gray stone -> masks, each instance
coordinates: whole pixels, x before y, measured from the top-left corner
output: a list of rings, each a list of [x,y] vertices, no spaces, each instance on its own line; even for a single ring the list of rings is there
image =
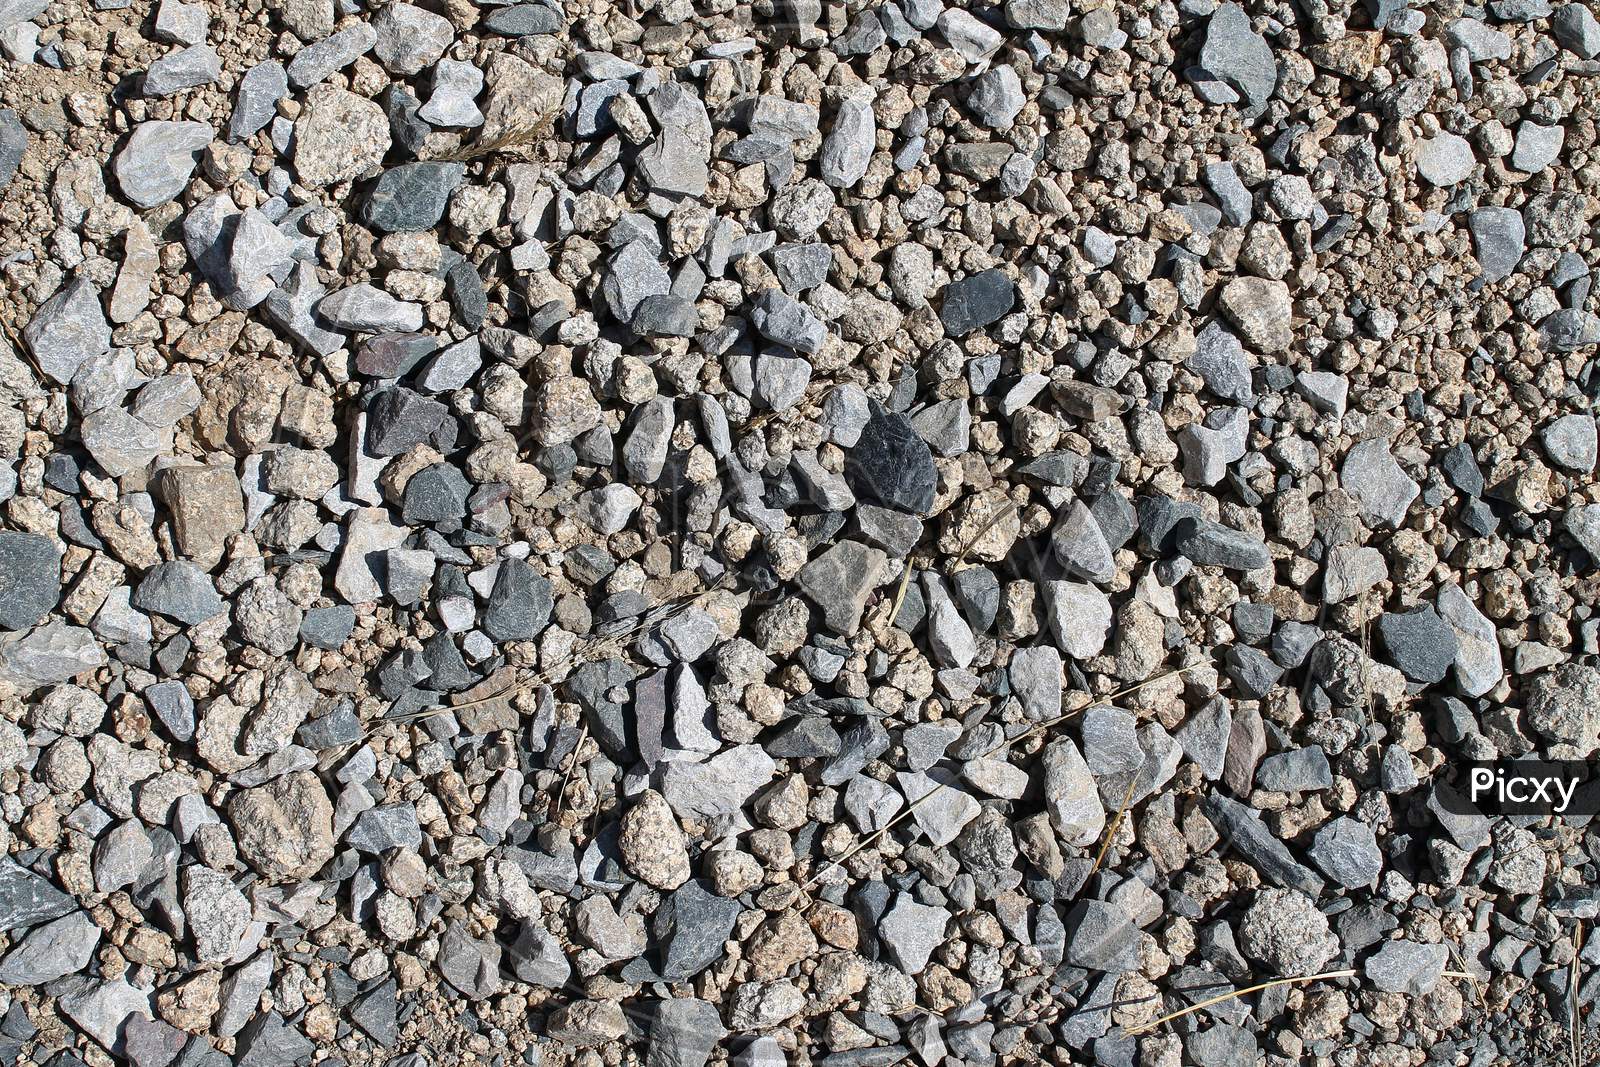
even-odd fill
[[[277,103],[289,93],[287,70],[277,60],[267,60],[252,66],[239,81],[238,91],[228,126],[228,141],[238,142],[255,134],[275,118]]]
[[[1310,858],[1332,881],[1348,889],[1370,888],[1375,886],[1382,871],[1382,857],[1372,828],[1366,823],[1350,816],[1340,816],[1319,828],[1307,853]]]
[[[145,97],[158,98],[172,95],[183,90],[210,84],[221,76],[221,60],[215,50],[204,44],[197,44],[162,56],[151,64],[144,77],[141,88]]]
[[[316,312],[327,325],[340,330],[379,332],[414,332],[421,329],[424,321],[422,305],[400,300],[368,283],[359,283],[339,290],[327,296],[317,305]]]
[[[737,745],[702,763],[672,762],[661,767],[660,791],[680,818],[706,819],[732,814],[741,810],[757,791],[771,781],[776,769],[774,761],[757,745]]]
[[[1213,321],[1200,331],[1196,338],[1196,351],[1187,361],[1188,367],[1201,377],[1209,391],[1220,398],[1243,404],[1251,402],[1254,395],[1251,381],[1249,364],[1239,339],[1218,322]]]
[[[1408,476],[1395,460],[1385,439],[1372,438],[1357,443],[1348,450],[1340,470],[1340,483],[1355,500],[1362,517],[1369,525],[1398,527],[1403,523],[1410,505],[1420,493],[1420,486]]]
[[[366,452],[379,457],[400,455],[432,437],[449,415],[449,410],[443,403],[403,387],[397,386],[382,391],[372,401],[367,412]]]
[[[447,59],[440,59],[433,67],[431,96],[417,112],[418,117],[437,127],[454,128],[472,128],[483,124],[484,116],[475,103],[476,96],[483,90],[484,73],[470,62]]]
[[[414,805],[402,801],[372,807],[361,813],[345,835],[345,842],[360,851],[380,855],[394,848],[416,850],[422,844],[422,834]]]
[[[1499,207],[1483,207],[1470,212],[1467,217],[1467,224],[1473,241],[1475,253],[1486,281],[1492,283],[1508,277],[1521,261],[1526,245],[1526,227],[1521,212],[1513,208]]]
[[[514,37],[549,34],[556,32],[562,24],[560,15],[553,9],[537,3],[525,3],[518,5],[493,9],[485,16],[479,26],[483,31],[501,36]]]
[[[763,291],[751,304],[750,323],[767,339],[801,353],[813,355],[820,351],[827,337],[826,327],[809,309],[777,289]]]
[[[907,974],[915,976],[925,970],[934,950],[945,941],[945,929],[950,916],[945,908],[918,903],[909,893],[899,893],[892,907],[880,918],[876,933],[891,961]]]
[[[368,226],[380,232],[406,232],[427,230],[439,224],[448,205],[450,196],[461,183],[465,174],[465,164],[457,162],[414,162],[387,169],[379,177],[362,204],[362,217]]]
[[[950,283],[945,289],[940,314],[947,334],[953,337],[961,337],[996,322],[1012,310],[1016,299],[1015,285],[1000,268],[991,268]]]
[[[124,196],[139,209],[149,209],[176,198],[186,186],[202,151],[213,140],[214,134],[210,124],[193,121],[153,121],[145,121],[136,127],[113,161],[112,168]]]
[[[1600,22],[1584,3],[1570,1],[1557,9],[1550,21],[1550,32],[1563,47],[1586,60],[1593,59],[1600,55]]]
[[[451,22],[442,16],[410,4],[398,3],[381,9],[371,23],[376,35],[373,47],[378,59],[391,74],[406,77],[416,75],[439,59],[454,38]]]
[[[1117,575],[1111,547],[1104,537],[1098,522],[1085,503],[1080,499],[1075,500],[1061,521],[1051,533],[1051,547],[1056,558],[1069,575],[1102,584],[1110,581]]]
[[[1567,414],[1546,424],[1541,431],[1541,440],[1547,453],[1555,464],[1564,468],[1582,473],[1593,472],[1597,461],[1597,431],[1594,417],[1587,414]]]
[[[358,21],[333,34],[307,45],[294,54],[286,69],[289,81],[294,88],[303,90],[323,81],[337,71],[349,65],[373,48],[377,40],[377,32],[371,24]]]
[[[1219,5],[1209,19],[1199,57],[1200,67],[1239,90],[1252,108],[1262,107],[1270,100],[1276,88],[1278,77],[1277,65],[1270,47],[1262,37],[1251,29],[1249,16],[1236,4],[1230,2]]]
[[[1121,906],[1107,901],[1089,899],[1078,901],[1067,914],[1065,921],[1067,940],[1066,961],[1072,966],[1113,973],[1123,973],[1139,970],[1141,932]]]
[[[1535,173],[1544,170],[1559,159],[1565,141],[1565,128],[1559,125],[1544,125],[1530,121],[1523,121],[1518,125],[1511,161],[1513,167],[1520,171]]]
[[[85,975],[67,979],[68,986],[57,993],[59,1010],[79,1031],[87,1035],[114,1054],[123,1053],[125,1027],[134,1016],[151,1019],[150,994],[132,985],[123,978],[102,982]]]
[[[887,559],[885,552],[854,541],[845,540],[837,543],[802,568],[796,577],[798,585],[823,611],[823,618],[828,627],[837,633],[848,636],[856,634],[866,600],[876,586],[879,575]]]
[[[649,1032],[649,1045],[644,1058],[644,1067],[704,1067],[712,1051],[727,1035],[716,1004],[694,998],[678,997],[661,1001],[656,1008]]]
[[[1409,680],[1425,684],[1440,682],[1455,662],[1457,651],[1455,632],[1431,606],[1423,605],[1407,611],[1385,613],[1378,618],[1375,629],[1391,660]]]
[[[1562,308],[1545,317],[1539,324],[1540,344],[1547,351],[1565,353],[1600,343],[1600,316],[1575,308]]]
[[[1363,975],[1367,982],[1382,992],[1423,996],[1433,991],[1440,980],[1449,958],[1448,946],[1444,944],[1426,944],[1405,940],[1393,940],[1387,942],[1363,963]]]
[[[819,158],[820,175],[828,185],[842,189],[850,188],[865,175],[876,147],[876,125],[870,100],[857,96],[841,101],[835,114],[832,127],[823,142]]]
[[[83,911],[77,910],[38,927],[13,942],[13,947],[0,961],[0,981],[17,985],[41,985],[81,970],[88,965],[101,938],[101,930]]]
[[[1340,417],[1344,415],[1347,402],[1349,383],[1344,376],[1332,372],[1318,371],[1302,371],[1295,378],[1295,391],[1305,398],[1318,411]]]
[[[993,129],[1004,129],[1011,125],[1022,108],[1026,100],[1019,77],[1012,66],[998,65],[978,76],[973,82],[965,102],[980,125]]]
[[[238,953],[252,917],[252,906],[227,875],[200,865],[190,865],[182,870],[183,908],[190,934],[194,941],[196,957],[203,963],[226,963]]]
[[[956,785],[956,775],[936,766],[925,772],[896,772],[896,780],[909,805],[913,807],[913,819],[935,848],[941,848],[953,842],[965,826],[980,814],[982,808],[974,797]]]
[[[1318,746],[1313,745],[1275,754],[1263,760],[1257,769],[1256,782],[1259,788],[1280,792],[1297,792],[1327,789],[1333,785],[1333,777],[1325,752]]]
[[[1419,140],[1416,146],[1415,159],[1418,171],[1423,179],[1435,186],[1450,186],[1463,181],[1471,176],[1476,166],[1476,161],[1470,143],[1464,138],[1450,132],[1441,132],[1435,136]]]
[[[196,625],[222,612],[225,606],[209,575],[199,567],[186,561],[171,561],[158,564],[147,572],[135,589],[132,599],[133,605],[143,611],[161,614],[187,625]]]
[[[1262,821],[1258,813],[1241,803],[1220,793],[1211,793],[1202,800],[1202,810],[1231,848],[1274,883],[1314,896],[1320,895],[1325,884],[1321,877],[1296,861],[1286,846]],[[1242,723],[1236,716],[1235,733],[1240,730]],[[1232,770],[1224,772],[1231,783]]]
[[[1059,648],[1068,656],[1077,660],[1086,660],[1098,655],[1103,650],[1113,625],[1113,609],[1105,593],[1091,585],[1067,581],[1049,581],[1044,584],[1045,603],[1050,630]]]
[[[0,921],[7,930],[20,930],[51,920],[55,920],[74,912],[77,906],[73,898],[57,888],[46,878],[22,866],[9,857],[0,857]]]
[[[10,183],[19,167],[28,144],[28,134],[14,110],[8,109],[0,109],[0,191],[4,190]]]
[[[1439,616],[1454,633],[1454,676],[1457,684],[1466,695],[1474,697],[1482,696],[1495,687],[1504,675],[1502,656],[1495,627],[1458,586],[1452,583],[1441,583],[1435,603]]]
[[[0,531],[0,627],[13,630],[27,629],[40,623],[56,605],[60,597],[61,550],[54,541],[42,535],[15,531]]]
[[[1238,571],[1258,570],[1271,565],[1271,556],[1265,544],[1259,539],[1209,520],[1191,517],[1182,519],[1174,528],[1175,547],[1186,558],[1198,565],[1212,565]]]
[[[106,664],[106,655],[89,629],[57,622],[52,622],[0,639],[0,676],[23,685],[39,685],[63,682]]]
[[[1061,713],[1063,686],[1061,654],[1055,649],[1045,645],[1017,650],[1012,656],[1007,673],[1013,691],[1022,703],[1024,714],[1031,720],[1037,722],[1056,717]]]
[[[71,381],[85,362],[109,349],[111,345],[111,330],[101,307],[97,291],[87,279],[78,277],[71,280],[39,307],[23,331],[23,340],[43,373],[63,386]]]
[[[1063,737],[1055,740],[1044,749],[1041,767],[1046,810],[1053,828],[1066,844],[1084,848],[1097,840],[1104,829],[1106,818],[1096,783],[1088,765],[1072,740]]]

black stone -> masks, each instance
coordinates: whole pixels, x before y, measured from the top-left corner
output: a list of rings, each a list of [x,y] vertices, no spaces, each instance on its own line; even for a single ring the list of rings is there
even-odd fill
[[[1000,319],[1012,310],[1016,297],[1015,286],[1000,268],[992,268],[951,283],[944,290],[941,318],[947,334],[953,337],[961,337]]]
[[[53,540],[38,534],[15,531],[0,531],[0,627],[12,630],[26,629],[39,623],[57,604],[60,594],[61,551]]]
[[[1440,682],[1453,663],[1457,652],[1457,640],[1454,632],[1431,605],[1424,605],[1410,611],[1385,613],[1378,619],[1376,627],[1379,639],[1396,667],[1411,681],[1428,684]]]
[[[869,419],[856,443],[847,453],[845,465],[846,478],[858,496],[906,511],[925,514],[932,508],[938,476],[930,448],[916,432],[905,416],[887,411],[875,402],[871,402]]]
[[[481,615],[480,623],[484,632],[497,641],[530,640],[537,636],[548,620],[553,606],[551,584],[524,560],[507,557],[501,561],[487,606]]]
[[[408,525],[421,523],[456,529],[466,512],[469,487],[466,477],[460,470],[447,463],[436,463],[419,471],[406,482],[403,499],[403,518]]]
[[[380,457],[404,454],[416,445],[429,440],[446,420],[449,411],[443,403],[401,386],[381,390],[369,404],[366,447],[369,454]]]
[[[427,357],[439,349],[440,339],[432,335],[417,333],[384,333],[375,335],[361,344],[357,350],[355,362],[356,370],[362,375],[383,379],[403,378]]]
[[[443,218],[450,196],[463,180],[466,164],[458,162],[413,162],[389,169],[376,180],[362,205],[361,218],[368,227],[379,232],[410,232],[432,229]]]

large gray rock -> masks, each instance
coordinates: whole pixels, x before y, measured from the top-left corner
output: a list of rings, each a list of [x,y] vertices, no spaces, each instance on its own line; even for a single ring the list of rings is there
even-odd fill
[[[113,161],[112,170],[125,197],[138,208],[149,209],[176,198],[185,188],[203,150],[215,137],[210,124],[193,121],[173,121],[151,120],[137,126]]]

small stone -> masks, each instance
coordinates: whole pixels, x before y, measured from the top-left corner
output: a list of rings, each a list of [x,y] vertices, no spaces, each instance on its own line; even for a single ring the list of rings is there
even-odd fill
[[[1565,138],[1565,129],[1559,125],[1543,125],[1530,121],[1524,121],[1518,125],[1511,163],[1518,170],[1534,174],[1547,168],[1560,157]]]
[[[1249,364],[1238,338],[1218,322],[1212,321],[1196,337],[1196,351],[1187,361],[1188,367],[1201,377],[1209,391],[1219,398],[1243,404],[1251,403],[1254,396],[1250,375]]]
[[[441,938],[436,962],[439,972],[452,987],[470,1000],[480,1000],[493,995],[501,988],[500,966],[502,951],[497,941],[473,938],[460,920],[448,923]]]
[[[401,455],[432,437],[449,416],[449,409],[442,403],[400,385],[381,391],[372,401],[367,412],[366,452],[378,457]]]
[[[214,133],[209,124],[195,121],[146,121],[136,127],[113,161],[112,168],[124,196],[138,208],[147,210],[176,198],[185,188],[203,149],[213,141]]]
[[[1026,101],[1019,76],[1010,65],[1001,65],[992,68],[975,78],[965,102],[980,124],[991,129],[1002,129],[1010,127]]]
[[[1218,307],[1239,331],[1245,343],[1258,352],[1269,354],[1287,351],[1293,342],[1293,304],[1288,286],[1283,282],[1265,278],[1243,276],[1234,278],[1225,284],[1218,299]]]
[[[183,909],[195,947],[196,956],[202,963],[222,963],[230,961],[238,951],[251,919],[252,911],[249,902],[225,874],[199,865],[190,865],[182,871]]]
[[[1472,237],[1475,253],[1486,281],[1492,283],[1506,278],[1514,271],[1524,255],[1526,244],[1526,227],[1521,212],[1513,208],[1499,207],[1483,207],[1470,212],[1467,217],[1468,227]]]
[[[870,416],[854,445],[846,453],[845,476],[859,498],[918,514],[927,514],[933,506],[938,476],[930,448],[916,433],[909,420],[901,414],[889,412],[875,402],[869,402]]]
[[[324,84],[312,89],[295,124],[293,164],[302,184],[314,189],[357,178],[380,164],[390,145],[389,123],[381,107],[372,101],[343,89]]]
[[[221,61],[216,51],[206,44],[196,44],[161,57],[151,64],[142,81],[142,92],[145,97],[158,98],[172,95],[183,90],[210,84],[218,80],[221,74]]]
[[[533,640],[548,622],[553,605],[552,588],[549,580],[540,575],[524,560],[509,558],[502,560],[489,596],[489,602],[480,619],[482,629],[497,641]]]
[[[88,280],[81,277],[71,280],[37,309],[23,332],[23,339],[41,370],[59,384],[68,384],[87,361],[109,349],[111,345],[111,330],[101,309],[98,293]]]
[[[1286,977],[1299,977],[1321,972],[1340,951],[1339,941],[1332,933],[1327,918],[1306,894],[1290,889],[1266,888],[1258,892],[1254,901],[1246,910],[1238,928],[1239,948],[1246,955],[1268,966],[1273,974]]]
[[[1350,816],[1340,816],[1319,829],[1308,852],[1311,859],[1332,881],[1349,889],[1369,888],[1375,885],[1382,871],[1382,856],[1373,831],[1368,824]]]
[[[378,59],[391,74],[406,77],[416,75],[442,57],[454,37],[451,22],[442,16],[413,5],[401,3],[382,8],[371,22],[376,35],[373,47]]]
[[[432,93],[417,113],[418,117],[439,128],[471,128],[483,125],[484,117],[474,100],[483,89],[484,73],[470,62],[447,59],[440,59],[433,67]]]
[[[858,630],[866,599],[876,587],[879,575],[888,557],[881,550],[848,540],[839,542],[803,567],[795,578],[799,586],[823,611],[823,618],[829,628],[842,635],[853,635]]]
[[[1415,157],[1418,171],[1421,177],[1433,185],[1442,187],[1454,185],[1465,180],[1471,176],[1476,166],[1476,161],[1469,143],[1465,138],[1448,132],[1442,132],[1432,137],[1417,141]]]
[[[457,162],[414,162],[387,169],[379,177],[362,203],[362,219],[374,230],[386,233],[424,231],[437,226],[443,217],[451,196],[465,176],[465,164]]]
[[[1441,583],[1435,603],[1438,614],[1454,633],[1454,665],[1456,683],[1467,696],[1481,697],[1494,688],[1504,676],[1502,655],[1495,627],[1460,588],[1452,583]]]
[[[1263,38],[1251,29],[1249,16],[1236,4],[1229,2],[1218,5],[1208,21],[1199,59],[1201,68],[1237,89],[1252,108],[1260,108],[1270,100],[1277,86],[1278,76],[1277,63],[1271,48]]]
[[[751,305],[751,324],[766,338],[796,351],[814,355],[820,351],[827,335],[826,327],[809,309],[777,289],[769,289],[759,295]]]
[[[1078,901],[1066,916],[1065,923],[1067,938],[1066,960],[1071,966],[1119,974],[1139,970],[1141,931],[1120,905],[1111,902],[1090,899]]]
[[[877,934],[881,944],[889,951],[892,962],[907,974],[916,976],[925,970],[934,950],[944,941],[949,914],[944,908],[920,904],[907,893],[899,893],[892,908],[879,919]]]
[[[1374,438],[1361,441],[1349,449],[1340,470],[1340,482],[1355,500],[1363,519],[1374,527],[1381,526],[1399,527],[1403,523],[1410,505],[1420,493],[1420,486],[1408,476],[1395,460],[1386,441]]]
[[[1584,3],[1570,1],[1557,9],[1550,21],[1550,32],[1565,49],[1587,60],[1600,56],[1600,22]]]
[[[1374,988],[1387,993],[1403,993],[1413,996],[1424,996],[1432,992],[1438,984],[1449,959],[1449,950],[1446,944],[1424,944],[1406,940],[1386,941],[1381,949],[1366,960],[1363,966],[1364,977]]]
[[[350,65],[373,48],[378,37],[372,25],[364,22],[355,22],[341,30],[306,46],[294,54],[287,67],[289,82],[297,89],[306,89],[323,81],[336,72]]]
[[[622,818],[618,844],[623,862],[629,870],[642,880],[657,889],[674,890],[689,880],[691,871],[686,839],[664,797],[654,790],[644,790]]]
[[[161,614],[190,626],[196,625],[223,612],[225,606],[209,575],[197,565],[186,561],[170,561],[153,566],[139,582],[132,597],[133,605],[143,611]]]
[[[1016,299],[1015,285],[1000,268],[991,268],[950,283],[944,290],[941,317],[947,334],[953,337],[962,337],[999,320],[1012,310]]]
[[[278,61],[267,60],[252,66],[239,81],[238,92],[228,127],[228,140],[237,143],[255,134],[274,119],[278,102],[289,94],[287,69]]]
[[[14,531],[0,531],[0,628],[22,630],[38,625],[56,606],[61,594],[61,550],[54,541],[41,535]]]
[[[541,4],[530,3],[495,9],[485,16],[480,25],[485,32],[508,37],[520,37],[555,33],[561,26],[561,17],[556,11]]]
[[[1263,541],[1209,520],[1191,517],[1182,519],[1173,528],[1175,546],[1180,553],[1195,564],[1219,566],[1229,570],[1246,571],[1259,570],[1271,564],[1271,556]]]
[[[855,185],[867,172],[876,144],[876,125],[870,100],[851,96],[841,102],[835,114],[832,127],[823,142],[819,158],[820,171],[823,181],[834,188],[847,189]]]
[[[268,881],[291,881],[309,878],[333,857],[332,806],[317,775],[303,770],[275,780],[262,786],[241,790],[232,795],[227,812],[241,856]]]
[[[954,784],[956,776],[940,768],[931,768],[925,772],[896,772],[896,780],[913,811],[914,820],[935,848],[941,848],[953,842],[965,826],[980,814],[981,807],[975,798]]]
[[[1541,440],[1547,453],[1555,464],[1564,468],[1582,473],[1593,472],[1597,462],[1597,431],[1594,417],[1586,414],[1569,414],[1550,421],[1541,431]]]
[[[1405,612],[1390,612],[1379,616],[1376,626],[1377,635],[1394,663],[1409,680],[1424,684],[1433,684],[1441,681],[1456,659],[1457,647],[1454,631],[1431,606],[1424,605]]]
[[[1600,746],[1600,669],[1577,663],[1565,663],[1535,677],[1528,685],[1524,695],[1527,727],[1554,744],[1572,746],[1574,758],[1584,758]]]
[[[37,927],[13,941],[13,946],[0,961],[0,981],[16,985],[37,986],[79,971],[88,966],[103,932],[83,911],[78,910]]]

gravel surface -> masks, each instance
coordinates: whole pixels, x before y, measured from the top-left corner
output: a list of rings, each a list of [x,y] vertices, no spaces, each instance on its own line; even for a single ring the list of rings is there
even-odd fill
[[[1600,835],[1583,814],[1495,816],[1460,808],[1447,785],[1464,760],[1595,759],[1600,743],[1600,492],[1597,469],[1600,24],[1588,0],[1459,2],[1156,0],[705,0],[0,0],[0,1062],[57,1067],[704,1067],[1087,1064],[1109,1067],[1476,1067],[1594,1063],[1600,973]]]

